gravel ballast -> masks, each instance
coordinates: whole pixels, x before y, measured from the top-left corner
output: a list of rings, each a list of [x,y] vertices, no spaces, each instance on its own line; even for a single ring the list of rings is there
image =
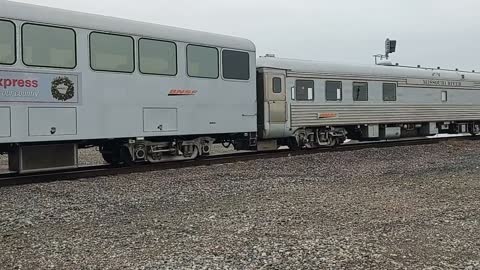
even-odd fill
[[[329,268],[338,269],[480,269],[480,143],[474,141],[458,142],[453,141],[432,145],[371,149],[349,152],[327,153],[296,157],[260,160],[230,164],[81,180],[0,188],[0,268],[5,269],[319,269]]]
[[[78,149],[78,166],[86,166],[101,165],[106,164],[101,155],[97,147],[93,147],[85,149]],[[219,155],[223,154],[236,153],[236,151],[231,147],[226,148],[221,145],[213,145],[211,155]],[[8,172],[9,168],[8,163],[8,156],[8,154],[0,155],[0,173],[4,173]]]

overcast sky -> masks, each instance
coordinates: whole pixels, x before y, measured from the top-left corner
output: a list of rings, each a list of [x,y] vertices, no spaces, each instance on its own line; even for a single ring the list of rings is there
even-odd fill
[[[398,40],[398,52],[392,56],[392,61],[410,65],[439,66],[443,68],[480,69],[478,52],[480,37],[480,1],[476,0],[312,0],[169,0],[33,0],[20,0],[24,2],[45,5],[86,12],[125,18],[243,37],[247,38],[255,42],[259,55],[273,53],[280,57],[370,64],[374,62],[371,55],[384,52],[384,40],[388,37]]]

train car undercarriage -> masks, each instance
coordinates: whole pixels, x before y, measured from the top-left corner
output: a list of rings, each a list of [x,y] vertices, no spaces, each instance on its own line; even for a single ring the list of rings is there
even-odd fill
[[[414,123],[402,124],[376,124],[334,127],[327,126],[323,127],[306,127],[297,129],[293,137],[287,140],[281,139],[276,142],[280,145],[288,146],[291,148],[305,148],[332,147],[343,144],[346,140],[367,141],[392,140],[404,138],[427,137],[442,134],[465,134],[478,135],[480,132],[480,122],[460,122],[449,121],[445,122]]]
[[[147,138],[103,140],[92,142],[85,141],[79,142],[19,145],[3,145],[0,152],[8,154],[10,171],[21,173],[29,173],[45,171],[70,169],[78,167],[78,149],[95,146],[99,148],[101,154],[106,163],[116,165],[126,165],[131,166],[136,164],[169,162],[174,161],[191,160],[210,154],[214,144],[223,144],[226,148],[233,145],[235,150],[247,150],[266,151],[275,150],[282,146],[287,146],[291,149],[311,149],[321,147],[334,147],[342,144],[347,140],[369,141],[386,140],[392,140],[404,138],[425,137],[441,134],[462,134],[469,133],[474,136],[480,133],[480,122],[436,122],[411,124],[388,124],[362,125],[338,127],[307,127],[297,129],[292,137],[273,140],[263,140],[257,141],[257,133],[249,133],[228,137],[223,136],[219,137],[209,136],[182,138],[173,138],[169,140],[158,140]]]
[[[13,172],[17,172],[22,174],[57,170],[72,169],[78,167],[78,149],[84,148],[97,147],[106,163],[114,165],[126,165],[130,166],[138,164],[193,160],[201,156],[209,155],[214,144],[221,143],[226,146],[233,145],[236,150],[254,150],[256,146],[256,133],[244,133],[240,134],[235,134],[219,136],[215,136],[164,138],[150,138],[118,139],[76,142],[59,142],[44,144],[17,144],[3,145],[0,149],[0,153],[8,154],[9,166],[9,170]]]

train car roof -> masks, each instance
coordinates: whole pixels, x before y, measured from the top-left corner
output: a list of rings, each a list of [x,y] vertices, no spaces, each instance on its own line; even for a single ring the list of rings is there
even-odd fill
[[[246,39],[211,33],[161,25],[118,18],[92,14],[47,7],[23,3],[0,0],[0,18],[20,20],[24,21],[50,24],[60,26],[64,26],[133,35],[176,41],[229,48],[254,52],[256,47],[253,42]]]
[[[480,73],[445,70],[429,68],[405,67],[400,66],[364,65],[355,65],[302,60],[287,59],[272,57],[260,57],[257,61],[257,68],[269,68],[286,70],[291,73],[298,73],[322,75],[353,76],[381,77],[410,78],[417,78],[421,79],[432,78],[432,74],[435,73],[435,79],[450,80],[463,80],[476,82],[480,83]]]

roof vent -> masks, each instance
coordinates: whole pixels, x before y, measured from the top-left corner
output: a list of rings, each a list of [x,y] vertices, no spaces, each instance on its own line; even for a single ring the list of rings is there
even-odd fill
[[[394,66],[391,61],[381,60],[383,61],[379,61],[377,64],[379,65],[386,66]]]
[[[266,54],[265,57],[275,58],[276,57],[275,54]]]

